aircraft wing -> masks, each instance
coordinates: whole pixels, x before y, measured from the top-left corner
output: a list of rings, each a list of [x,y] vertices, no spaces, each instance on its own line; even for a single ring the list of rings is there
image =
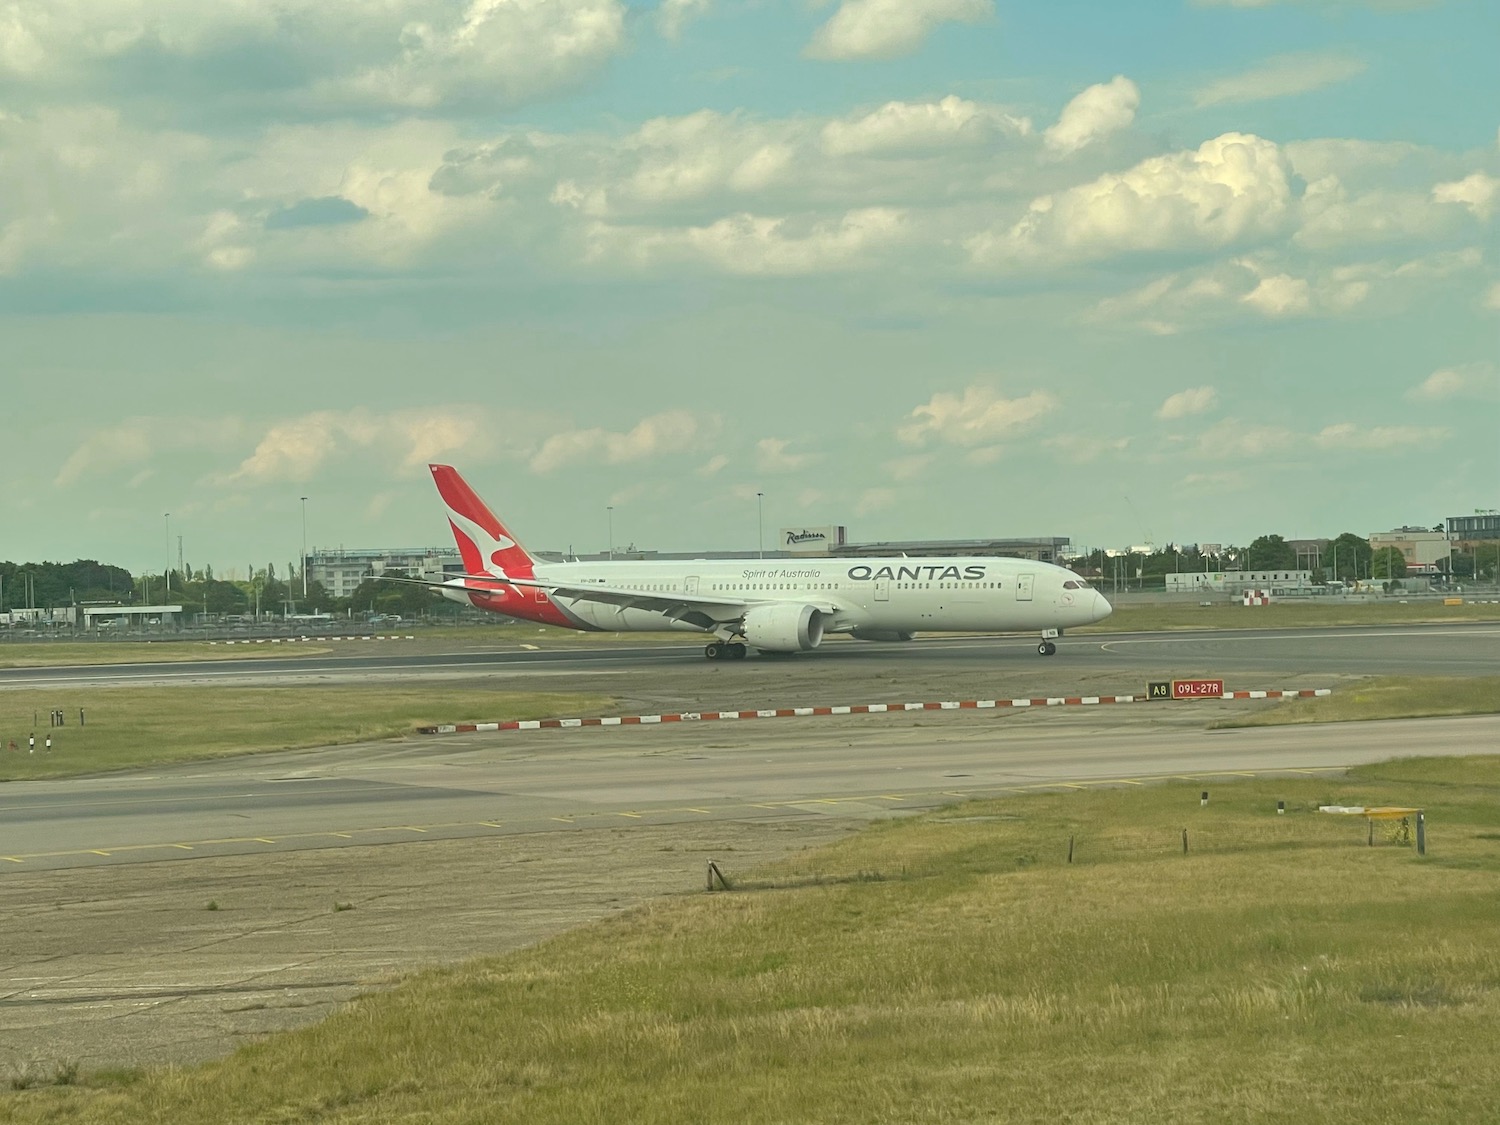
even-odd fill
[[[566,598],[591,601],[626,608],[644,609],[675,617],[683,617],[695,610],[709,611],[710,616],[723,617],[722,610],[734,610],[736,617],[751,603],[750,599],[698,594],[669,593],[637,590],[600,583],[561,583],[530,578],[500,578],[489,576],[464,575],[465,580],[487,580],[494,583],[543,590]]]
[[[571,583],[485,574],[450,574],[441,581],[393,578],[383,580],[419,584],[434,589],[463,589],[481,592],[503,586],[538,589],[570,599],[591,601],[627,609],[642,609],[703,625],[702,619],[731,620],[740,616],[750,605],[787,600],[773,597],[729,597],[698,593],[690,594],[643,591],[600,583]],[[829,613],[836,612],[839,607],[825,600],[802,599]]]

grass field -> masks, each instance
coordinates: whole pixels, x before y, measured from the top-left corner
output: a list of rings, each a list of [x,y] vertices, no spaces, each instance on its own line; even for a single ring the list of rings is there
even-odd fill
[[[1216,727],[1260,726],[1492,713],[1500,712],[1500,675],[1487,677],[1381,677],[1360,681],[1323,698],[1289,700],[1271,708],[1212,724]]]
[[[1199,783],[1016,797],[893,822],[747,879],[736,891],[672,898],[516,954],[415,977],[392,991],[368,995],[319,1026],[270,1038],[204,1067],[90,1077],[63,1066],[14,1081],[38,1087],[0,1094],[0,1118],[20,1123],[275,1122],[574,1125],[581,1122],[679,1123],[1116,1122],[1487,1122],[1500,1116],[1493,1033],[1500,1016],[1500,895],[1500,757],[1393,762],[1334,778],[1216,784],[1209,807],[1199,808]],[[1379,835],[1368,848],[1364,819],[1318,814],[1320,804],[1412,804],[1428,810],[1428,856]]]
[[[0,691],[0,780],[63,776],[261,751],[327,745],[386,738],[428,723],[540,718],[598,710],[610,705],[610,697],[559,693],[501,692],[461,684],[417,686],[321,686],[73,688]],[[62,705],[67,725],[57,730],[47,726],[51,710]],[[38,751],[27,754],[27,736],[35,731]],[[47,734],[53,735],[54,748],[49,755],[40,749]],[[80,707],[87,722],[78,725]]]

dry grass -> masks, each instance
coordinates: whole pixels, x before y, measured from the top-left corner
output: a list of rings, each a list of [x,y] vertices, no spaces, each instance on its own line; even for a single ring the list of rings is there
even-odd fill
[[[889,824],[757,875],[762,889],[670,900],[516,954],[417,977],[389,993],[368,996],[317,1027],[271,1038],[208,1067],[152,1071],[132,1081],[27,1091],[0,1099],[0,1114],[18,1122],[314,1122],[363,1123],[808,1122],[1375,1122],[1496,1120],[1500,1088],[1493,1062],[1493,1029],[1500,1016],[1500,953],[1492,937],[1500,917],[1500,757],[1392,764],[1355,771],[1348,779],[1243,783],[1219,788],[1200,810],[1197,785],[1043,795],[973,805]],[[1431,856],[1389,843],[1366,848],[1364,821],[1318,815],[1317,803],[1422,805],[1429,811]],[[1076,863],[1064,862],[1069,835],[1078,841]]]
[[[44,689],[0,692],[0,780],[72,775],[239,754],[373,740],[411,732],[416,726],[435,723],[540,718],[602,710],[613,702],[605,696],[533,692],[498,692],[487,686],[450,682],[412,687],[386,685],[225,687],[216,685],[115,688],[77,688],[65,685]],[[48,716],[55,707],[63,709],[68,725],[49,729]],[[35,731],[38,751],[27,754],[27,736]],[[50,756],[40,749],[49,733],[55,741]],[[84,710],[86,724],[79,726],[79,709]]]
[[[1482,714],[1500,713],[1500,676],[1483,677],[1377,677],[1354,684],[1326,697],[1293,700],[1235,718],[1212,723],[1215,728]]]

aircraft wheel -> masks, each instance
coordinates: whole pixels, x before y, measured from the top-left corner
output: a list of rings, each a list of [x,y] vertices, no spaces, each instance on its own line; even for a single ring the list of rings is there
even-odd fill
[[[709,643],[705,646],[704,653],[705,657],[711,660],[721,660],[724,656],[724,646],[715,641]]]
[[[747,654],[747,646],[742,643],[734,643],[728,646],[729,653],[732,659],[744,659]]]
[[[1038,647],[1038,654],[1044,656],[1050,656],[1055,654],[1056,650],[1056,645],[1050,641],[1042,641]]]

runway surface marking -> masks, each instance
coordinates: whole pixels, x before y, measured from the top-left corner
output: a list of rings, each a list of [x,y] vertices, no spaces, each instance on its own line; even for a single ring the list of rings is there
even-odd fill
[[[208,849],[338,840],[343,841],[404,833],[447,834],[447,838],[478,834],[474,830],[512,828],[508,835],[545,831],[548,822],[572,826],[620,817],[638,820],[680,817],[686,814],[743,813],[749,810],[806,813],[809,806],[869,805],[875,802],[912,802],[913,811],[931,807],[935,797],[974,800],[1006,794],[1144,785],[1179,780],[1198,782],[1209,779],[1335,774],[1344,772],[1348,766],[1280,767],[1261,771],[1217,770],[1190,775],[1166,774],[972,787],[959,790],[923,790],[907,794],[866,793],[832,797],[802,798],[773,802],[726,802],[713,808],[680,805],[644,810],[592,810],[588,812],[504,822],[488,820],[459,820],[422,824],[402,823],[347,830],[282,833],[271,836],[220,837],[189,841],[171,841],[0,855],[0,860],[14,864],[89,856],[110,858],[159,851],[187,851],[202,855]]]
[[[1189,700],[1152,700],[1138,695],[1108,695],[1104,696],[1062,696],[977,700],[861,704],[730,711],[702,711],[640,715],[442,724],[417,728],[417,733],[432,735],[442,734],[683,723],[725,720],[902,713],[923,711],[1105,705],[1150,702],[1185,702]],[[1198,700],[1210,699],[1261,700],[1324,697],[1331,695],[1331,689],[1224,690],[1220,696],[1196,696]]]

